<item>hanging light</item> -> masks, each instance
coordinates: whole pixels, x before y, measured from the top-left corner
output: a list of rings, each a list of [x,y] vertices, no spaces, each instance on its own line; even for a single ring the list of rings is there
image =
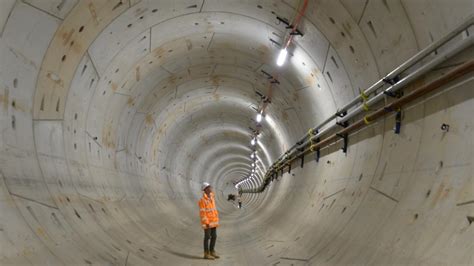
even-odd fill
[[[279,66],[283,66],[284,62],[285,63],[287,55],[287,51],[286,48],[281,50],[277,59],[277,65]]]
[[[262,120],[262,118],[263,118],[261,113],[258,113],[256,117],[256,120],[259,124]]]
[[[250,156],[252,159],[255,158],[255,154],[253,152]]]
[[[255,167],[255,163],[252,163],[252,167]]]
[[[251,141],[251,145],[253,146],[256,145],[256,140],[254,137]]]

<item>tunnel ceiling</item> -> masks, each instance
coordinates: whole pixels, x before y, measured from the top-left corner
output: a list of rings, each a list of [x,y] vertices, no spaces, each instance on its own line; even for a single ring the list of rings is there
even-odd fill
[[[229,143],[238,142],[242,149],[223,151],[240,156],[249,155],[249,137],[256,110],[262,103],[255,91],[268,94],[269,81],[261,71],[278,74],[279,84],[268,112],[268,120],[261,138],[263,169],[288,147],[290,142],[303,132],[302,125],[319,121],[335,110],[337,102],[343,103],[354,95],[344,67],[328,40],[309,18],[303,22],[301,30],[308,33],[290,46],[291,59],[283,71],[277,70],[274,62],[280,48],[271,41],[283,43],[288,34],[283,23],[276,20],[276,15],[290,20],[295,15],[296,1],[287,3],[265,1],[262,5],[250,2],[235,2],[229,5],[216,1],[173,1],[167,2],[145,1],[135,4],[110,1],[105,3],[80,2],[69,12],[55,34],[43,60],[36,88],[33,110],[35,119],[44,120],[62,119],[82,122],[71,122],[70,128],[85,127],[88,137],[97,140],[90,144],[90,153],[94,144],[103,148],[103,164],[114,164],[121,170],[134,172],[138,166],[149,174],[167,177],[189,176],[189,170],[177,169],[190,159],[204,156],[202,165],[192,166],[196,170],[209,162],[220,153],[201,153],[204,147],[215,145],[219,133],[230,135]],[[333,77],[345,86],[335,93],[325,79]],[[327,71],[326,77],[322,74],[326,59],[342,70]],[[368,58],[355,59],[355,64],[374,65]],[[179,147],[185,142],[193,147],[192,154]],[[64,142],[76,145],[74,134]],[[201,173],[208,178],[217,178],[214,173]],[[225,129],[223,123],[234,124],[234,129]],[[122,151],[127,159],[123,160],[115,151]],[[195,139],[194,134],[208,134]],[[315,5],[308,9],[315,12]],[[362,35],[356,31],[352,35]],[[220,151],[226,146],[220,145]]]
[[[280,186],[270,187],[267,194],[248,196],[248,213],[239,218],[223,203],[225,194],[234,193],[234,184],[248,176],[251,170],[251,138],[256,125],[255,117],[263,102],[259,94],[269,94],[270,81],[264,72],[274,75],[280,83],[273,86],[271,103],[266,110],[257,146],[257,178],[245,186],[257,187],[271,164],[313,126],[324,120],[365,89],[421,49],[442,36],[473,13],[471,1],[407,1],[338,0],[311,1],[298,28],[304,35],[295,37],[289,48],[289,56],[283,68],[276,65],[276,58],[290,31],[276,17],[293,21],[303,1],[291,0],[240,1],[204,0],[159,1],[155,0],[5,0],[0,3],[1,56],[0,75],[1,134],[0,172],[5,184],[4,194],[15,199],[16,208],[2,208],[2,214],[18,222],[4,257],[14,262],[34,263],[34,257],[43,263],[110,261],[98,255],[118,252],[123,257],[122,244],[109,245],[104,242],[140,242],[140,235],[151,246],[166,246],[153,251],[172,254],[167,247],[184,245],[195,233],[190,228],[171,236],[162,227],[178,228],[192,225],[196,215],[196,200],[201,196],[200,185],[205,180],[215,186],[220,208],[237,225],[247,229],[242,243],[256,244],[278,227],[263,230],[263,225],[275,221],[274,216],[282,214],[280,207],[307,194],[286,194],[293,179],[282,179]],[[91,238],[99,241],[91,246],[81,240],[80,252],[73,254],[65,249],[56,253],[55,243],[85,238],[97,231],[103,232]],[[382,141],[376,138],[366,149],[377,154],[366,158],[378,158]],[[130,256],[131,264],[154,261],[152,254]],[[321,170],[317,184],[324,184],[334,170]],[[350,160],[340,171],[358,171],[358,163]],[[150,236],[150,231],[175,242],[167,245]],[[116,211],[115,218],[96,218],[96,211],[106,214]],[[29,247],[33,255],[19,256],[19,247]],[[76,224],[75,217],[93,224]],[[317,222],[319,218],[307,218],[306,223]],[[44,221],[51,214],[53,224]],[[30,208],[31,201],[42,207]],[[64,227],[61,232],[54,228],[59,224]],[[22,234],[28,226],[32,232]],[[94,254],[87,260],[83,254]],[[54,254],[51,262],[47,253]],[[380,128],[373,130],[384,134]]]

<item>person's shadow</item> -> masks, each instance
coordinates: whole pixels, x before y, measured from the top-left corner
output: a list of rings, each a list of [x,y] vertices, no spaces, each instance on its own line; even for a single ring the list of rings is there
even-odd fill
[[[174,251],[169,249],[170,248],[165,248],[164,250],[169,253],[177,256],[180,257],[188,259],[203,259],[203,257],[192,255],[187,254]]]

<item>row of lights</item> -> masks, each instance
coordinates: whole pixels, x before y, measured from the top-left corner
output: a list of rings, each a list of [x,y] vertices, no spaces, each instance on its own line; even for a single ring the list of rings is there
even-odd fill
[[[256,146],[258,142],[257,136],[258,137],[260,133],[258,131],[252,136],[250,143],[252,147],[252,154],[251,152],[250,157],[252,160],[251,169],[251,173],[244,179],[237,183],[234,187],[238,189],[240,185],[249,181],[250,180],[254,179],[256,176],[256,167],[257,155]],[[286,48],[281,50],[277,60],[277,66],[281,66],[285,63],[287,55],[287,51]],[[261,124],[265,116],[262,110],[257,113],[255,121],[257,122],[257,130],[261,127]]]
[[[269,101],[266,104],[264,101],[264,104],[258,112],[255,120],[257,124],[257,129],[251,139],[250,143],[252,147],[252,152],[250,156],[252,161],[251,168],[251,173],[245,178],[237,183],[234,188],[239,189],[240,185],[248,182],[256,177],[256,167],[257,155],[256,146],[258,142],[257,138],[260,133],[261,124],[266,113],[264,113],[266,105]],[[308,0],[305,0],[302,8],[298,13],[297,17],[295,18],[295,22],[292,26],[292,30],[285,44],[278,55],[276,63],[279,68],[284,65],[286,61],[288,54],[287,48],[293,40],[294,34],[300,21],[303,16],[308,4]],[[271,98],[272,83],[270,83],[269,94],[269,98]]]

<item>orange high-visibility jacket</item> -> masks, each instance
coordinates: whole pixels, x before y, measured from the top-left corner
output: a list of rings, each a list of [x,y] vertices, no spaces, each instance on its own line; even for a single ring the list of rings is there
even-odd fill
[[[206,193],[203,193],[203,197],[199,200],[200,216],[201,220],[201,224],[204,229],[206,229],[206,225],[209,225],[209,228],[219,227],[219,224],[218,212],[215,205],[214,193],[211,193],[209,198]]]

